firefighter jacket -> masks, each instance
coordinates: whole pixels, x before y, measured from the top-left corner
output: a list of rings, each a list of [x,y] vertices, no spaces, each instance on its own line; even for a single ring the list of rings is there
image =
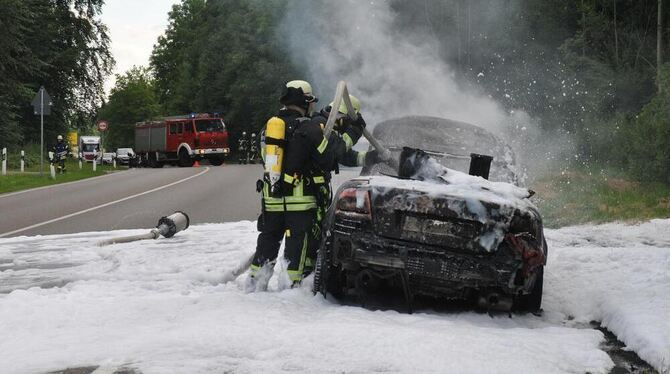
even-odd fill
[[[64,159],[66,157],[70,150],[69,151],[69,146],[64,140],[63,142],[59,142],[54,146],[53,151],[55,156],[60,159]]]
[[[326,120],[320,116],[312,118],[305,117],[297,111],[283,107],[276,116],[285,122],[285,137],[282,176],[281,196],[271,196],[269,192],[269,186],[267,182],[263,182],[263,209],[268,212],[291,211],[303,211],[317,208],[317,202],[320,187],[330,184],[330,174],[337,166],[338,159],[344,156],[360,137],[360,132],[352,131],[345,136],[333,131],[327,140],[324,136],[323,130]],[[265,128],[261,134],[261,150],[265,159],[264,148]]]

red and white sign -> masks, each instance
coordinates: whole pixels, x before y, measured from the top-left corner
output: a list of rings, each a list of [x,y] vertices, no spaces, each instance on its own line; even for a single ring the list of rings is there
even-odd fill
[[[108,123],[105,121],[102,121],[98,122],[98,130],[101,131],[106,131],[108,127]]]

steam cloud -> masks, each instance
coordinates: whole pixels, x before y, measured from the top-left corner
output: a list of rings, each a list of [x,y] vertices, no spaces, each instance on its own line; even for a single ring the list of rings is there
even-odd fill
[[[309,80],[316,86],[322,99],[331,101],[337,81],[346,80],[352,93],[362,99],[368,122],[375,123],[388,118],[409,115],[431,115],[474,123],[491,130],[500,130],[499,126],[508,116],[498,104],[487,97],[471,92],[466,92],[456,83],[454,72],[440,59],[429,34],[420,38],[401,33],[393,29],[394,14],[388,1],[362,1],[344,0],[333,1],[295,0],[289,2],[288,16],[283,27],[289,36],[288,43],[293,56],[298,64],[306,69]]]
[[[468,122],[485,128],[505,138],[522,158],[530,159],[529,152],[537,153],[526,148],[520,152],[520,144],[528,145],[531,138],[537,138],[537,127],[531,125],[532,120],[526,113],[519,111],[507,112],[497,103],[489,97],[460,86],[457,82],[456,73],[439,56],[433,36],[427,33],[420,35],[407,34],[394,29],[395,15],[388,0],[363,1],[347,0],[290,0],[288,4],[287,14],[281,27],[281,32],[294,62],[303,69],[305,75],[295,79],[307,79],[315,86],[315,90],[324,105],[331,101],[338,80],[346,80],[352,94],[360,98],[363,104],[362,112],[371,125],[390,118],[411,115],[429,115]],[[542,153],[547,151],[546,146],[542,146]]]

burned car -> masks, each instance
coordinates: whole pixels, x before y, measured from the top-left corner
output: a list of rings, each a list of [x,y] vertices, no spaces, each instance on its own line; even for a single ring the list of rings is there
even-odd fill
[[[324,238],[319,249],[313,291],[340,297],[354,295],[361,301],[381,288],[396,289],[403,293],[410,308],[416,295],[442,299],[469,299],[484,308],[535,312],[541,310],[543,270],[548,255],[541,216],[529,199],[533,192],[510,183],[487,180],[492,157],[475,154],[470,157],[469,174],[446,167],[430,154],[421,150],[406,147],[398,154],[400,168],[392,175],[364,175],[345,182],[338,190],[325,221]]]
[[[392,152],[392,158],[398,159],[403,147],[408,147],[422,149],[439,163],[448,168],[468,172],[470,160],[470,153],[485,154],[493,157],[490,169],[490,179],[494,181],[501,181],[516,184],[523,184],[525,177],[523,170],[517,163],[514,153],[509,145],[488,131],[480,127],[464,122],[428,116],[408,116],[381,122],[374,128],[373,136]],[[385,174],[394,174],[398,172],[385,163],[377,163],[362,170],[362,175]]]

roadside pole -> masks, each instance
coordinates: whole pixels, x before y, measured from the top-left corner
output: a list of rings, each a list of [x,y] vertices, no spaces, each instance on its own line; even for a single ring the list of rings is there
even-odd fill
[[[97,150],[94,150],[93,153],[93,161],[92,168],[93,172],[96,172],[97,156]]]
[[[23,150],[21,150],[20,168],[20,170],[22,174],[25,170],[25,151]]]
[[[39,93],[40,91],[40,121],[41,125],[40,130],[41,135],[40,158],[40,176],[43,176],[43,159],[44,145],[44,132],[43,128],[44,122],[44,89],[45,88],[41,87]],[[52,179],[54,175],[52,172]]]
[[[43,176],[44,150],[44,115],[50,115],[50,111],[52,103],[51,99],[44,87],[45,86],[41,86],[38,92],[35,96],[32,102],[34,109],[34,115],[40,114],[40,176]]]
[[[3,148],[2,151],[2,157],[1,155],[2,163],[2,170],[1,172],[3,176],[6,175],[7,171],[7,148]]]
[[[82,153],[80,152],[78,152],[78,162],[79,168],[81,171],[82,167]]]

